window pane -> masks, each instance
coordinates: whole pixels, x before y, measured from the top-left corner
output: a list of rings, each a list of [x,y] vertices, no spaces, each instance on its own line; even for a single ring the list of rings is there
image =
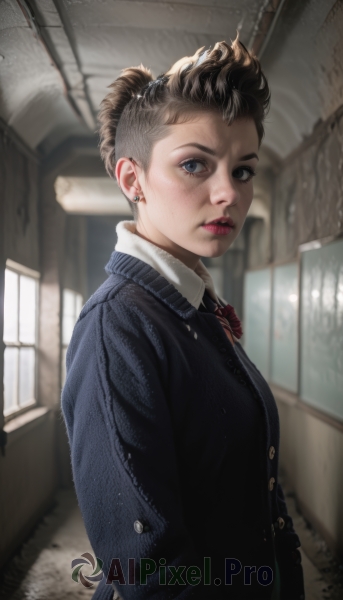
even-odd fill
[[[67,345],[69,344],[75,322],[76,318],[76,293],[71,290],[65,289],[63,291],[63,314],[62,337],[62,344]]]
[[[4,414],[10,412],[17,407],[17,392],[18,370],[18,349],[16,348],[6,347],[4,353]]]
[[[65,316],[69,316],[74,317],[75,315],[75,292],[72,291],[64,288],[63,293],[63,315]]]
[[[62,355],[61,374],[61,383],[62,387],[64,386],[66,375],[66,358],[67,348],[63,347],[65,348],[62,348]]]
[[[244,321],[243,325],[244,337],[244,348],[250,359],[257,367],[265,378],[269,380],[269,364],[270,346],[269,342],[270,320],[271,288],[271,276],[270,269],[264,269],[245,273],[245,280],[244,311]]]
[[[77,294],[76,297],[76,312],[75,316],[77,321],[77,317],[78,318],[82,308],[83,299],[81,295],[79,294]]]
[[[63,345],[68,345],[72,334],[75,322],[75,318],[74,317],[66,316],[68,317],[65,316],[63,320],[63,339],[62,341]]]
[[[272,343],[271,364],[271,378],[273,382],[293,392],[297,392],[298,339],[298,330],[297,326],[298,318],[298,268],[297,264],[291,264],[274,267],[273,305]]]
[[[34,348],[20,348],[19,365],[19,405],[22,406],[33,401],[35,398],[35,352]]]
[[[20,342],[24,343],[35,344],[36,303],[36,280],[30,277],[22,275],[20,277],[20,299],[19,328],[19,336]]]
[[[17,342],[18,312],[18,275],[9,269],[5,269],[5,284],[4,307],[4,333],[3,338],[5,342]]]
[[[301,326],[300,397],[306,402],[338,419],[343,419],[343,240],[338,240],[332,243],[302,253],[301,262],[302,275],[301,280]]]

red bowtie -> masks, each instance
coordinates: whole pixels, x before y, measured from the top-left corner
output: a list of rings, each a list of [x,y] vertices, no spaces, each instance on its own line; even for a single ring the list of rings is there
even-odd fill
[[[234,307],[229,304],[225,305],[227,306],[222,307],[217,305],[214,311],[214,313],[219,319],[225,330],[229,325],[229,329],[237,339],[240,339],[243,334],[241,323],[240,319],[238,317],[235,312]]]

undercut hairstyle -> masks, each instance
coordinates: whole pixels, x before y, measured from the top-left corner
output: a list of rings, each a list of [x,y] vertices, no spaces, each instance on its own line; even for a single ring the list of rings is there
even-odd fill
[[[238,36],[230,45],[224,41],[216,43],[212,50],[201,48],[191,57],[185,57],[176,62],[169,71],[154,79],[151,71],[143,66],[126,68],[118,78],[109,86],[110,91],[101,103],[99,115],[100,152],[107,171],[111,178],[115,179],[115,169],[117,161],[123,157],[132,158],[147,172],[149,168],[152,149],[155,142],[165,136],[170,125],[191,120],[195,113],[207,111],[219,113],[226,124],[230,125],[238,118],[252,118],[255,122],[260,146],[264,133],[263,121],[270,107],[270,93],[267,81],[257,57],[240,42]],[[137,205],[128,200],[135,221],[139,212]]]

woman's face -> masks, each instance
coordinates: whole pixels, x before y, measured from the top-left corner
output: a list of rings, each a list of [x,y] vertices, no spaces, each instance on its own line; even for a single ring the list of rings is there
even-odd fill
[[[200,257],[218,257],[226,252],[241,230],[253,198],[253,178],[258,159],[259,140],[255,124],[251,118],[236,120],[229,127],[217,113],[202,113],[194,116],[194,120],[170,126],[168,135],[154,144],[149,169],[146,175],[140,169],[138,177],[143,197],[138,204],[139,214],[137,222],[137,233],[175,256],[191,268],[195,268]],[[223,217],[230,217],[232,227],[221,228],[221,232],[214,228],[204,228],[205,224]]]

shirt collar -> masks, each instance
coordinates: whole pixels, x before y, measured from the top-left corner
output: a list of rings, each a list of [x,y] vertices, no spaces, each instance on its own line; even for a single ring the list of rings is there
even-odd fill
[[[202,301],[205,290],[206,289],[213,301],[219,303],[214,287],[212,277],[200,259],[194,270],[188,267],[181,261],[163,249],[149,241],[143,238],[136,233],[136,225],[135,221],[124,220],[119,222],[116,227],[116,231],[118,239],[115,247],[115,251],[135,257],[151,266],[171,284],[177,289],[180,293],[194,308],[198,309]]]

